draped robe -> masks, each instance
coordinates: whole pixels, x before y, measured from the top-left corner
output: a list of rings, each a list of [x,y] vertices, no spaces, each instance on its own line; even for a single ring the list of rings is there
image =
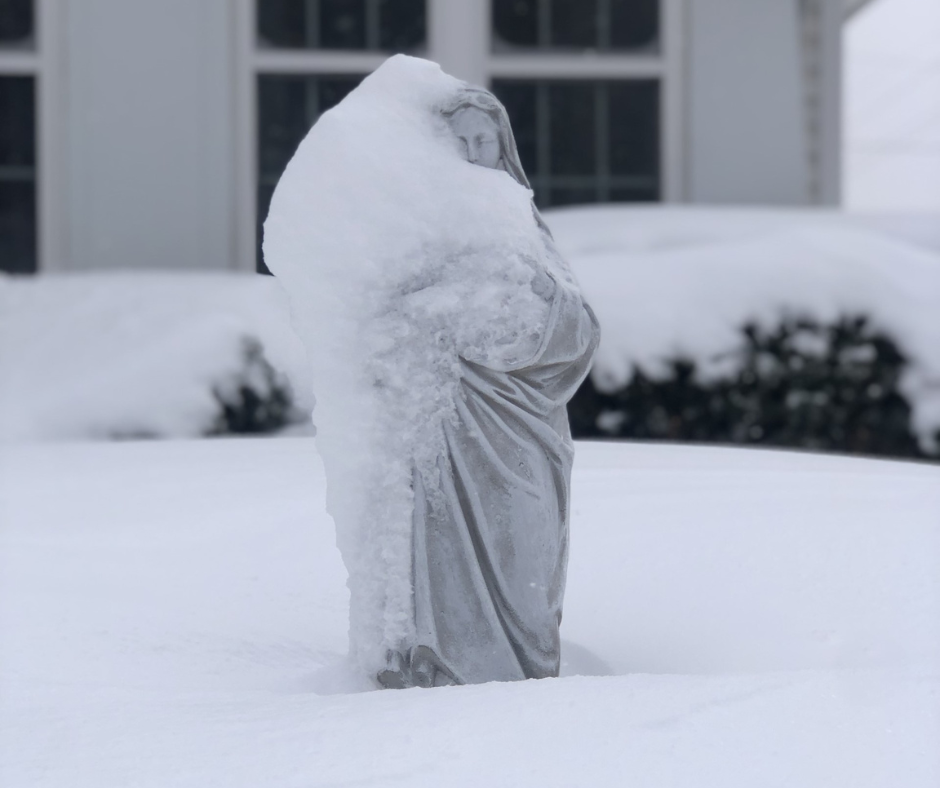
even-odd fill
[[[540,346],[532,357],[512,364],[460,359],[460,379],[455,418],[443,424],[446,451],[433,478],[414,473],[413,570],[416,643],[410,655],[411,683],[427,686],[558,676],[560,661],[559,631],[567,565],[569,497],[573,450],[565,405],[585,377],[600,335],[596,318],[575,287],[553,279],[555,285]]]

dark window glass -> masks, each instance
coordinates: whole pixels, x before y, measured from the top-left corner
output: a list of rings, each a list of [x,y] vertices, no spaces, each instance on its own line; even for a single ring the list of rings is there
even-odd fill
[[[395,52],[415,51],[423,47],[426,40],[426,0],[258,0],[257,7],[259,45],[277,48],[313,48],[337,50],[365,50]]]
[[[35,85],[33,77],[0,77],[0,270],[19,273],[36,271],[37,218],[36,213]]]
[[[599,47],[598,36],[598,4],[601,0],[552,0],[548,17],[551,28],[548,32],[548,39],[553,47],[591,49]]]
[[[657,201],[660,195],[659,84],[654,80],[618,81],[590,81],[496,80],[491,88],[508,109],[522,162],[540,207],[610,201]]]
[[[596,171],[595,142],[596,137],[595,120],[595,85],[589,82],[562,82],[548,85],[548,112],[550,120],[548,132],[549,165],[552,175],[593,175]]]
[[[257,262],[258,271],[268,273],[261,256],[262,225],[267,214],[274,188],[284,169],[301,141],[320,115],[340,102],[362,79],[363,75],[311,76],[283,75],[263,75],[258,77],[259,139]]]
[[[426,15],[426,0],[379,0],[379,49],[389,52],[405,52],[417,50],[425,45],[427,20]]]
[[[34,30],[33,7],[33,0],[0,0],[0,47],[26,47],[32,44]]]
[[[653,47],[657,44],[659,36],[659,0],[608,0],[610,4],[610,19],[609,32],[611,49],[640,49]]]
[[[492,0],[493,47],[496,52],[528,48],[573,50],[655,50],[659,36],[659,12],[660,0]]]
[[[492,10],[494,48],[500,48],[500,43],[504,46],[525,47],[537,47],[539,42],[538,27],[539,15],[538,10],[539,0],[494,0]]]
[[[368,48],[366,29],[367,25],[365,0],[319,0],[319,39],[317,46],[327,49],[355,49],[378,48],[374,45]]]
[[[659,113],[659,87],[657,82],[650,80],[610,84],[609,89],[610,167],[612,175],[657,177],[660,153],[658,125],[649,122],[649,118],[656,118]]]

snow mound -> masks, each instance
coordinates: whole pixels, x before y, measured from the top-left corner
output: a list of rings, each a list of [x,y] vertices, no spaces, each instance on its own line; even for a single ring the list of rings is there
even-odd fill
[[[768,328],[785,316],[808,316],[825,323],[846,315],[867,315],[877,327],[889,332],[910,359],[900,387],[913,406],[913,426],[927,450],[933,448],[933,435],[940,425],[940,254],[866,228],[864,221],[829,212],[654,208],[594,206],[549,212],[545,215],[562,253],[567,257],[602,325],[602,339],[591,375],[598,388],[610,391],[625,385],[637,367],[654,376],[667,373],[666,360],[679,356],[694,359],[703,378],[726,372],[726,352],[740,345],[740,328],[749,321]]]
[[[244,338],[257,338],[272,365],[291,379],[300,407],[312,408],[304,350],[289,324],[286,298],[271,278],[225,274],[125,273],[49,275],[33,278],[0,276],[0,440],[84,439],[142,435],[195,438],[209,429],[219,409],[212,393],[213,386],[223,386],[241,367]]]
[[[494,364],[510,363],[535,352],[542,336],[531,327],[546,325],[548,305],[532,289],[536,266],[547,265],[544,243],[533,215],[530,192],[505,172],[468,164],[443,114],[466,86],[427,61],[398,55],[388,60],[336,107],[323,115],[302,142],[275,190],[264,229],[264,256],[269,268],[285,286],[311,362],[319,446],[329,479],[328,507],[337,524],[338,542],[349,570],[351,595],[350,648],[366,672],[373,675],[384,665],[386,652],[412,639],[412,473],[433,476],[444,452],[442,422],[455,416],[460,357]]]

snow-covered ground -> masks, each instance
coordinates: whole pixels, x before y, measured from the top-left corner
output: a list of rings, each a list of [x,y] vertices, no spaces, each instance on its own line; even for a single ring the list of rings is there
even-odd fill
[[[562,679],[427,690],[370,691],[345,669],[347,594],[331,521],[324,513],[323,473],[311,438],[179,442],[23,444],[0,446],[0,784],[6,786],[225,786],[407,785],[412,786],[825,786],[935,788],[940,780],[940,469],[930,466],[748,450],[580,443],[574,473],[571,565],[564,623]]]

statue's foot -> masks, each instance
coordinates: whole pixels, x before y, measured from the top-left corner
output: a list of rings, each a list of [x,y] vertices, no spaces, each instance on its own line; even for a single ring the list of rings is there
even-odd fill
[[[412,651],[410,671],[414,686],[427,688],[456,685],[460,683],[457,679],[432,650],[425,646],[418,646]]]
[[[377,674],[377,681],[384,689],[404,689],[414,686],[411,675],[408,660],[399,652],[390,650],[387,654],[387,667]]]

